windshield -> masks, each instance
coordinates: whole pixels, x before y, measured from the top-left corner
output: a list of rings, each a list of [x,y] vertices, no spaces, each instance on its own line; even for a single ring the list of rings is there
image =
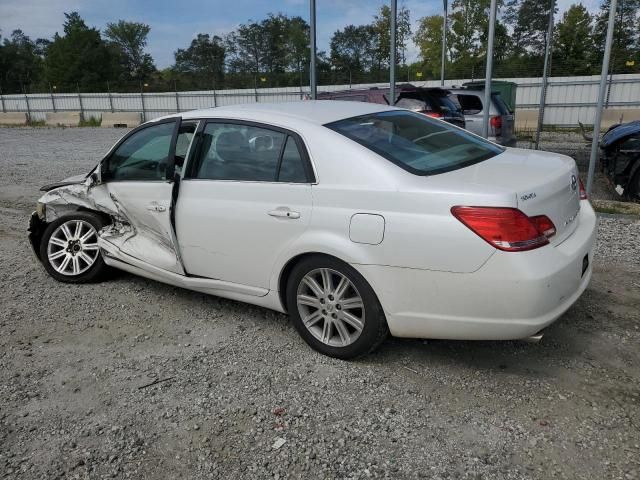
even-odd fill
[[[432,175],[462,168],[495,156],[504,151],[501,147],[440,121],[408,111],[387,111],[350,118],[327,124],[325,126],[364,146],[406,170],[417,175]]]

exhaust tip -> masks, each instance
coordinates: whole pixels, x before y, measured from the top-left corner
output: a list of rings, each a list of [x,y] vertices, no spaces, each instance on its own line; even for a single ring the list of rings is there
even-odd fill
[[[526,343],[530,343],[535,344],[540,342],[543,337],[544,333],[541,331],[533,335],[523,339]]]

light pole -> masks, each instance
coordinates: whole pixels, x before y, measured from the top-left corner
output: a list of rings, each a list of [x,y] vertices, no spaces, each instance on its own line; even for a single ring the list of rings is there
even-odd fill
[[[555,9],[555,0],[551,0],[547,33],[546,38],[545,54],[541,92],[538,119],[535,142],[535,149],[538,150],[539,146],[541,131],[543,127],[545,105],[546,101],[546,96],[548,85],[548,78],[551,50],[551,46],[553,38],[554,11]]]
[[[316,0],[310,0],[310,95],[312,100],[316,100],[317,94],[316,62]]]
[[[442,43],[441,69],[441,86],[445,87],[444,86],[445,73],[446,53],[446,38],[448,19],[448,4],[447,0],[443,0],[444,14],[443,20]]]
[[[588,197],[591,193],[598,151],[601,117],[606,94],[607,78],[613,38],[615,18],[617,7],[617,0],[611,0],[610,7],[605,47],[600,80],[598,101],[594,123],[593,135],[589,165],[586,190]]]
[[[487,49],[485,81],[485,98],[484,100],[482,134],[483,138],[488,138],[489,128],[489,113],[491,102],[491,87],[494,41],[495,27],[497,8],[497,0],[491,0],[488,37]]]
[[[391,0],[391,8],[390,31],[390,99],[391,105],[395,105],[395,100],[396,99],[395,90],[396,57],[396,40],[397,6],[397,0]]]

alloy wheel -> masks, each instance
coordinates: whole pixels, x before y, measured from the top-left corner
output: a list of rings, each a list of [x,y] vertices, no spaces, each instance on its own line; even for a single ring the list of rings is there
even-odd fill
[[[97,230],[89,222],[82,220],[70,220],[59,225],[50,236],[47,247],[47,254],[50,264],[58,273],[68,276],[74,276],[82,274],[92,267],[99,256],[98,237]]]
[[[327,268],[320,268],[308,272],[301,280],[297,290],[296,300],[299,313],[304,325],[315,338],[324,344],[335,347],[345,347],[356,341],[362,332],[365,324],[365,307],[361,296],[352,282],[343,274],[335,270]]]

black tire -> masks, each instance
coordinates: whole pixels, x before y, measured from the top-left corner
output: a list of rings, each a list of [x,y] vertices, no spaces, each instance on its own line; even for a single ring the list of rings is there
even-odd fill
[[[636,170],[630,180],[625,191],[627,198],[632,201],[636,202],[640,202],[640,167],[636,169]]]
[[[352,359],[373,352],[387,337],[389,333],[387,322],[382,308],[374,291],[362,275],[349,265],[333,257],[322,255],[313,255],[303,259],[293,268],[287,282],[286,291],[287,310],[296,329],[304,340],[315,350],[325,355],[340,359]],[[364,325],[357,339],[347,346],[332,346],[324,343],[314,336],[304,324],[298,307],[297,300],[298,289],[304,277],[309,273],[319,269],[329,269],[344,276],[354,285],[362,300],[363,307]]]
[[[49,259],[48,250],[48,246],[50,238],[60,225],[71,220],[81,220],[90,224],[94,227],[96,231],[100,231],[106,224],[105,220],[99,215],[88,212],[74,212],[74,213],[64,216],[48,224],[42,235],[39,248],[41,261],[48,274],[60,282],[77,284],[94,282],[100,279],[108,269],[99,251],[93,264],[85,271],[76,275],[70,274],[62,274],[56,270]]]

